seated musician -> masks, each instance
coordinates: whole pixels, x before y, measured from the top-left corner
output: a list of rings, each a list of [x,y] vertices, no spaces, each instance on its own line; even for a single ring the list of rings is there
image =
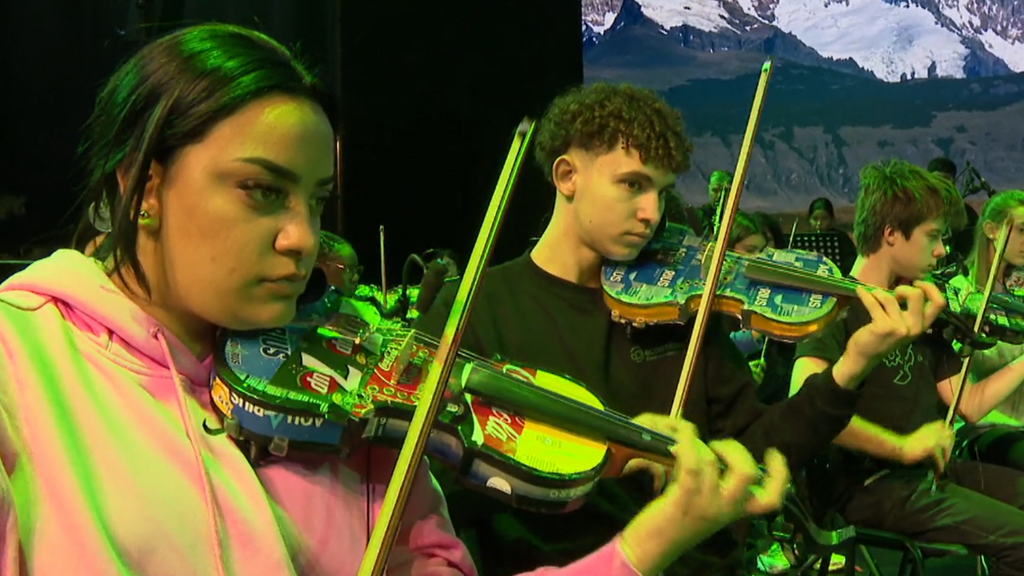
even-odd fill
[[[372,327],[378,325],[382,319],[382,314],[374,298],[362,297],[358,293],[361,287],[359,283],[362,267],[359,263],[358,256],[350,242],[330,232],[321,230],[316,266],[324,271],[328,285],[333,287],[339,297],[332,307],[335,311],[359,317]]]
[[[708,178],[708,203],[703,205],[698,208],[699,217],[701,228],[700,234],[706,237],[711,237],[714,233],[717,224],[721,218],[721,211],[731,189],[733,178],[732,173],[724,170],[715,170]]]
[[[772,235],[759,218],[752,214],[737,212],[730,231],[728,243],[729,249],[737,253],[749,256],[755,256],[762,253],[768,246]],[[758,387],[758,397],[764,396],[759,392],[763,386],[781,387],[779,382],[765,382],[767,354],[762,358],[762,347],[767,346],[765,335],[750,329],[741,328],[730,332],[730,338],[748,362],[753,380]],[[759,552],[756,561],[756,566],[759,571],[769,574],[781,574],[791,569],[791,563],[781,544],[770,535],[765,522],[759,522],[755,527],[756,537],[752,539]],[[840,570],[845,564],[845,558],[837,554],[832,557],[830,566],[831,570]],[[772,376],[780,371],[773,365]],[[729,323],[739,324],[738,320]],[[788,380],[784,383],[788,389]]]
[[[832,494],[816,494],[833,505],[850,524],[904,534],[923,541],[959,544],[993,559],[991,575],[1024,575],[1024,473],[992,465],[949,461],[954,432],[943,421],[961,365],[952,345],[936,330],[913,338],[879,362],[865,379],[863,395],[857,405],[857,415],[836,439],[840,462],[830,478]],[[905,161],[895,160],[866,166],[861,172],[854,231],[859,256],[851,275],[856,280],[879,291],[924,278],[945,253],[943,238],[948,228],[955,228],[964,222],[963,202],[951,184]],[[839,357],[850,338],[867,320],[865,308],[855,302],[846,318],[798,344],[791,390],[798,395],[815,381],[811,380]],[[1024,362],[1015,361],[964,390],[960,414],[970,422],[988,413],[1010,395],[1024,379]]]
[[[807,212],[809,224],[814,231],[821,234],[830,234],[838,244],[838,258],[836,263],[843,275],[849,274],[857,255],[856,248],[847,233],[835,227],[836,218],[832,202],[823,196],[812,201]]]
[[[329,456],[266,459],[256,468],[219,427],[209,391],[217,330],[259,330],[289,323],[316,262],[321,214],[335,181],[335,126],[321,85],[284,47],[261,33],[214,23],[184,29],[150,43],[123,64],[100,92],[86,135],[87,202],[108,201],[114,225],[93,259],[73,250],[60,250],[9,279],[0,290],[0,574],[25,576],[143,574],[150,576],[265,574],[354,576],[395,463],[395,450],[365,444],[346,459]],[[570,567],[538,570],[537,575],[655,576],[666,564],[712,532],[746,514],[760,514],[778,506],[789,477],[782,457],[769,455],[763,493],[752,489],[758,475],[756,462],[738,443],[726,441],[704,445],[685,422],[663,417],[658,428],[674,430],[677,480],[621,530]],[[444,576],[476,574],[464,546],[453,534],[442,494],[424,464],[418,469],[387,572],[393,575]]]
[[[996,244],[1003,223],[1008,217],[1014,218],[1014,224],[992,292],[1006,294],[1008,277],[1018,268],[1024,265],[1024,191],[1003,191],[988,200],[984,206],[975,230],[974,244],[968,254],[966,263],[968,275],[955,277],[949,284],[962,290],[964,294],[983,291],[995,258]],[[969,423],[956,429],[958,444],[965,449],[957,451],[967,458],[1024,471],[1024,389],[1018,387],[992,411],[975,424]],[[1024,344],[998,342],[993,348],[974,352],[971,365],[971,381],[980,381],[1024,355]]]
[[[768,234],[752,216],[742,212],[737,212],[730,231],[728,244],[729,249],[737,253],[749,256],[755,256],[763,252],[767,245]],[[761,347],[764,343],[765,337],[753,330],[747,329],[738,329],[730,333],[730,338],[744,357],[754,355],[758,357],[748,362],[756,385],[762,382],[764,365],[760,358]]]
[[[757,390],[757,399],[766,404],[773,404],[788,397],[795,348],[795,344],[778,340],[769,340],[764,350],[764,361],[762,365],[762,378]],[[778,249],[788,248],[790,237],[783,232],[778,219],[763,212],[755,212],[750,214],[766,233],[767,244],[769,248]]]
[[[952,234],[946,243],[950,251],[949,257],[959,262],[963,262],[967,257],[973,244],[975,227],[979,218],[977,211],[969,204],[965,203],[966,219],[964,227]],[[956,185],[958,170],[957,164],[947,157],[937,157],[930,160],[927,164],[927,170],[932,173],[951,182]],[[981,189],[970,190],[965,188],[960,194],[964,198]]]
[[[789,237],[783,233],[778,219],[763,212],[754,212],[750,215],[766,233],[767,247],[775,249],[783,249],[788,248]]]
[[[535,158],[553,186],[554,213],[536,246],[526,255],[486,271],[462,338],[462,347],[487,357],[497,356],[573,377],[588,387],[612,409],[643,422],[652,414],[670,412],[689,336],[689,326],[662,325],[633,330],[612,321],[602,296],[601,271],[605,262],[633,260],[660,226],[665,194],[671,194],[677,177],[688,169],[691,149],[679,114],[653,92],[634,87],[599,84],[573,90],[555,99],[539,123],[535,138]],[[861,375],[900,341],[894,327],[917,334],[928,325],[945,302],[934,287],[904,288],[898,294],[913,301],[909,312],[899,312],[895,297],[881,292],[861,295],[875,311],[875,320],[855,337],[832,369],[815,376],[800,395],[766,410],[756,402],[750,372],[722,323],[712,321],[696,365],[694,382],[688,391],[683,416],[697,426],[703,438],[735,437],[757,456],[776,446],[795,466],[821,451],[844,426],[856,403]],[[651,482],[638,475],[615,481],[601,481],[581,509],[559,516],[517,510],[463,489],[453,480],[442,480],[455,527],[468,540],[485,576],[504,576],[537,564],[561,564],[576,560],[613,535],[652,497]],[[702,558],[689,555],[669,570],[706,574],[726,556],[738,562],[743,552],[731,535],[722,533],[708,542]],[[443,290],[436,304],[415,326],[440,335],[456,292],[454,287]],[[931,303],[923,313],[925,294]]]
[[[350,242],[328,231],[320,231],[320,242],[316,265],[324,271],[329,285],[333,286],[343,295],[349,297],[355,296],[363,268],[359,263],[358,255]]]

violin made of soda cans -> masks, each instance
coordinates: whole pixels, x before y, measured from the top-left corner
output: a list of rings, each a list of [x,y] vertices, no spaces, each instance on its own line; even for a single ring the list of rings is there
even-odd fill
[[[862,283],[842,277],[837,266],[819,253],[801,250],[767,249],[759,255],[751,256],[727,252],[712,309],[739,319],[744,328],[756,330],[774,339],[794,342],[839,319],[849,303],[856,299],[856,288]],[[601,272],[604,298],[614,320],[639,327],[665,323],[686,324],[701,303],[707,268],[704,262],[711,245],[682,226],[668,223],[633,262],[606,264]],[[979,335],[970,328],[971,321],[977,313],[980,294],[963,297],[952,285],[939,283],[939,288],[946,294],[947,304],[935,326],[948,338],[970,344],[973,351],[991,347],[995,342],[1024,340],[1024,305],[1013,306],[994,296],[986,311],[986,329]]]
[[[289,327],[257,332],[225,332],[220,335],[211,390],[213,403],[229,436],[239,444],[255,466],[269,456],[286,457],[300,452],[346,456],[366,441],[400,448],[419,400],[425,372],[437,350],[437,340],[415,331],[391,326],[372,330],[360,318],[341,314],[326,314],[315,320],[300,317]],[[562,512],[576,508],[601,477],[618,475],[629,460],[640,457],[672,466],[674,439],[634,423],[622,415],[606,409],[599,399],[574,380],[529,367],[490,360],[459,350],[438,418],[429,435],[426,452],[432,458],[459,471],[462,481],[516,506],[546,512]]]

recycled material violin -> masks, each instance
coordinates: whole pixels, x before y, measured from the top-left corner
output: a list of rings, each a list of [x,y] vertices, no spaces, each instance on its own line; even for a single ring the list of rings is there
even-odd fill
[[[756,330],[774,339],[792,342],[809,335],[838,319],[848,304],[857,298],[855,289],[862,283],[842,277],[837,266],[821,254],[807,251],[767,249],[756,257],[727,252],[712,309],[738,318],[744,328]],[[702,301],[707,267],[704,261],[711,245],[682,226],[669,223],[633,262],[607,264],[602,269],[602,282],[604,298],[614,320],[640,327],[652,324],[688,322]],[[948,305],[940,316],[938,327],[946,337],[969,343],[974,351],[991,347],[997,340],[1008,341],[1024,340],[1024,303],[1014,308],[994,297],[986,311],[986,330],[977,335],[969,325],[979,308],[980,293],[963,298],[950,284],[937,284],[946,294]]]
[[[286,328],[255,332],[223,332],[220,337],[211,388],[212,404],[221,417],[227,434],[242,446],[254,466],[268,456],[285,456],[292,453],[326,453],[344,456],[366,441],[399,447],[407,434],[426,369],[437,350],[437,340],[412,330],[390,327],[371,332],[361,319],[341,314],[328,314],[315,321],[304,318]],[[674,439],[631,422],[626,416],[607,410],[598,398],[572,379],[505,362],[495,362],[459,350],[438,419],[429,436],[426,452],[433,458],[460,471],[462,480],[515,506],[546,512],[563,512],[576,508],[601,477],[618,475],[629,460],[640,457],[672,466],[675,460],[670,451]]]

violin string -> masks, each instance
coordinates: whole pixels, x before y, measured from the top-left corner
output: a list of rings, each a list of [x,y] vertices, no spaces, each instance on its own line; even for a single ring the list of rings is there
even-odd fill
[[[513,376],[509,376],[509,385],[518,385],[526,387],[532,393],[554,402],[566,403],[585,412],[594,417],[603,419],[637,434],[648,436],[653,441],[665,444],[666,448],[675,444],[674,438],[641,425],[633,421],[623,414],[611,410],[595,407],[571,398],[557,392],[527,382]],[[397,339],[407,337],[410,333],[414,334],[418,343],[438,346],[439,339],[423,332],[410,328],[389,327],[375,332],[385,337],[391,337]],[[503,366],[494,360],[490,360],[471,352],[460,349],[460,353],[486,367],[500,371],[504,374]]]
[[[755,266],[774,271],[792,278],[814,281],[838,291],[845,291],[840,296],[851,296],[856,287],[873,288],[863,283],[840,276],[822,275],[757,256],[751,256],[737,253],[733,253],[736,259],[746,261],[748,265],[752,262]]]

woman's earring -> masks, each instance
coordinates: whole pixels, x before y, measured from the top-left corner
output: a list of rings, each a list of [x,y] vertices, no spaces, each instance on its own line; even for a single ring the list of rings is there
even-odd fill
[[[139,213],[139,218],[142,219],[148,219],[149,217],[149,213],[145,209],[141,209]]]

